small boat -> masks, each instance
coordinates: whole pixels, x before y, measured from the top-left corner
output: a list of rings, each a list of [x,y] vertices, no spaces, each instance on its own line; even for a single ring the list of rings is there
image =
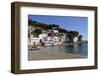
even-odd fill
[[[40,47],[33,47],[28,49],[31,51],[36,51],[40,49]]]

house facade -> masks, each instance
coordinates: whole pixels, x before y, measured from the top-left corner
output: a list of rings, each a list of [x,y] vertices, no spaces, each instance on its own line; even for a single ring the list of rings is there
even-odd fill
[[[36,46],[34,45],[39,45],[40,43],[40,38],[35,36],[31,34],[30,37],[30,39],[28,43],[31,45]]]
[[[43,42],[45,42],[47,36],[48,35],[44,33],[39,35],[39,39]]]
[[[46,47],[47,46],[51,46],[54,45],[54,38],[49,36],[47,36],[45,42]]]
[[[78,42],[78,37],[74,37],[73,40],[74,43]]]
[[[54,37],[54,45],[59,45],[59,37],[55,36]]]

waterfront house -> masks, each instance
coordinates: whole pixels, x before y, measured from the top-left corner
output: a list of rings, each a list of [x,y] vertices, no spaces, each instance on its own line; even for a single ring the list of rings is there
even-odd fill
[[[39,35],[39,39],[43,42],[45,42],[47,35],[46,33],[43,33]]]
[[[51,46],[54,45],[54,38],[50,36],[47,36],[45,42],[46,47],[47,46]]]
[[[64,36],[61,36],[59,42],[60,40],[60,44],[62,44],[66,41],[65,40]]]
[[[58,33],[58,30],[53,30],[54,33]]]
[[[54,39],[54,45],[59,45],[59,41],[60,43],[59,38],[60,37],[54,36],[54,37],[53,41]]]
[[[78,37],[74,37],[73,40],[74,43],[77,43],[78,41]]]
[[[40,38],[36,36],[31,34],[30,37],[30,42],[28,42],[32,45],[39,45],[40,43]]]
[[[64,34],[60,37],[62,37],[61,41],[64,42],[68,40],[67,35],[68,34]]]

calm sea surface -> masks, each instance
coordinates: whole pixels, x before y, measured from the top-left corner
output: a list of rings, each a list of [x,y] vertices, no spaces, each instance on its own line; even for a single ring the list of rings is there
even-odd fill
[[[53,51],[51,52],[56,51],[63,52],[76,55],[87,56],[88,54],[88,43],[87,42],[83,42],[83,43],[71,45],[66,45],[54,46],[42,48],[42,50]]]

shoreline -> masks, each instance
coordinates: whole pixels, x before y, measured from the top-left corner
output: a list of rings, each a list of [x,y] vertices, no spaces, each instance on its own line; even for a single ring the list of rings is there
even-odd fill
[[[88,58],[88,55],[87,54],[86,55],[82,53],[81,55],[80,53],[74,53],[74,52],[73,53],[70,53],[70,52],[66,52],[64,50],[66,50],[67,51],[67,49],[63,49],[62,51],[60,48],[61,48],[63,45],[61,47],[57,48],[56,46],[60,46],[61,45],[51,46],[51,47],[48,46],[48,47],[46,46],[46,47],[42,47],[40,49],[37,49],[37,50],[28,50],[28,60],[32,61],[30,60],[85,59],[85,58]],[[56,47],[56,48],[55,48]],[[70,50],[71,51],[71,50]],[[73,51],[73,50],[72,51]],[[77,52],[77,51],[76,52]]]
[[[84,43],[84,42],[87,43],[89,41],[83,41],[79,42],[71,43],[73,42],[69,43],[67,43],[55,45],[50,45],[46,46],[46,45],[43,46],[37,45],[38,46],[28,45],[29,49],[30,47],[33,48],[39,48],[46,47],[57,46],[70,45],[74,45]]]
[[[44,45],[45,47],[52,46],[64,45],[71,45],[83,43],[87,43],[89,41],[80,41],[82,42],[78,42],[72,43],[74,42],[69,43],[65,43],[56,45],[47,45],[49,46]],[[36,46],[39,47],[37,46],[41,47],[43,46],[38,45]],[[35,46],[33,45],[27,45],[30,46]]]

